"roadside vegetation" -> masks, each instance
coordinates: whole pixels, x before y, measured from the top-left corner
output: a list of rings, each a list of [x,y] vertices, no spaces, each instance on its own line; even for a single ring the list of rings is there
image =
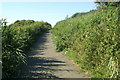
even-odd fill
[[[119,62],[120,58],[120,32],[119,7],[119,2],[117,3],[113,2],[115,3],[109,2],[111,3],[98,3],[99,5],[97,8],[97,10],[91,10],[90,12],[82,13],[77,13],[75,14],[71,17],[61,21],[57,23],[51,31],[53,35],[53,39],[55,42],[57,52],[58,51],[63,51],[70,59],[74,60],[75,63],[79,65],[79,67],[86,71],[90,74],[92,78],[119,78],[120,76],[119,68],[120,68]]]
[[[49,23],[45,22],[39,22],[32,20],[18,20],[12,24],[7,26],[6,23],[7,23],[5,19],[2,19],[0,22],[0,23],[2,27],[2,64],[3,68],[2,69],[2,75],[3,79],[6,78],[12,78],[18,76],[20,73],[20,67],[21,65],[26,63],[26,55],[27,57],[26,53],[29,51],[32,44],[40,35],[41,34],[51,29],[51,25]]]

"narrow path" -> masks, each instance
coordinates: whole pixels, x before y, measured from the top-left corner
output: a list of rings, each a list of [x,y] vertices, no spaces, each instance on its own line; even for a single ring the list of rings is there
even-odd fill
[[[27,54],[29,54],[28,57],[27,62],[28,60],[27,66],[24,66],[23,71],[23,76],[21,77],[37,78],[88,78],[83,72],[79,73],[77,72],[78,68],[78,67],[73,64],[66,56],[59,52],[57,52],[55,51],[55,47],[52,41],[51,37],[51,33],[49,31],[48,33],[44,33],[33,46],[31,51]]]

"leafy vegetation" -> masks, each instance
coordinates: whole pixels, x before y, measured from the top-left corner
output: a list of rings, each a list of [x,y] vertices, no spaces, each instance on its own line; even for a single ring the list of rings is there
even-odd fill
[[[119,68],[120,67],[119,63],[120,57],[120,34],[120,27],[119,15],[119,3],[106,3],[103,5],[98,7],[98,9],[87,13],[78,13],[74,14],[71,18],[66,19],[57,23],[52,30],[53,38],[55,42],[57,51],[64,51],[64,53],[72,59],[83,69],[88,71],[91,75],[91,77],[96,78],[118,78],[120,77]]]
[[[20,74],[20,72],[19,68],[22,64],[26,62],[26,54],[32,44],[37,38],[40,34],[51,29],[51,25],[49,23],[45,22],[36,22],[32,20],[25,20],[17,21],[14,23],[8,26],[6,26],[6,22],[5,20],[1,20],[0,23],[1,21],[2,29],[2,58],[3,64],[2,62],[3,67],[2,71],[3,71],[2,77],[5,78],[11,78],[16,76]]]

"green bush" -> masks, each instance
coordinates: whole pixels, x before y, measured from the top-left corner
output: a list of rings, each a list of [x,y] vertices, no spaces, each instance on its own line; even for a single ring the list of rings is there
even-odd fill
[[[66,55],[72,57],[71,55],[73,55],[73,57],[72,59],[82,68],[88,71],[91,75],[91,77],[98,78],[116,78],[120,77],[118,74],[119,74],[119,72],[118,70],[120,66],[118,65],[120,58],[120,35],[120,29],[118,21],[118,12],[119,7],[113,6],[102,6],[105,8],[99,8],[98,10],[89,12],[87,14],[81,15],[76,16],[77,14],[74,15],[74,17],[69,18],[65,20],[61,21],[56,24],[52,30],[53,38],[55,42],[57,51],[63,51],[67,52]],[[70,53],[72,53],[73,51],[74,55]]]
[[[26,54],[27,52],[30,48],[32,43],[36,40],[39,35],[40,34],[44,32],[49,30],[51,27],[51,25],[49,23],[45,22],[36,22],[32,21],[34,22],[30,24],[26,24],[25,23],[29,21],[25,20],[24,21],[24,22],[22,21],[24,20],[16,22],[15,23],[10,25],[8,26],[5,25],[7,24],[3,24],[2,27],[2,52],[3,70],[2,68],[3,73],[2,77],[5,78],[11,78],[16,76],[20,74],[20,72],[19,67],[24,63],[26,63]],[[19,22],[19,26],[18,24],[15,24],[18,23]],[[24,26],[23,24],[23,23],[24,23]]]

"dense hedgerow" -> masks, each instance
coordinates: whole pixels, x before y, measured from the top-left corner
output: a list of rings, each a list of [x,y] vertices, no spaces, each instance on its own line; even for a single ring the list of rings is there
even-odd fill
[[[2,26],[2,58],[3,64],[2,62],[3,70],[2,68],[3,75],[2,73],[3,78],[11,78],[16,76],[20,74],[20,70],[19,68],[22,64],[26,62],[26,54],[29,49],[30,49],[31,45],[36,39],[39,35],[40,34],[51,29],[51,25],[49,23],[45,22],[36,22],[32,20],[23,20],[21,21],[17,21],[14,23],[8,26],[7,27],[4,23]]]
[[[77,16],[76,16],[78,13],[77,14],[72,16],[72,18],[69,18],[65,20],[61,21],[56,24],[52,30],[53,36],[53,38],[55,42],[57,51],[64,51],[66,55],[67,55],[75,61],[78,65],[85,70],[89,71],[90,74],[91,72],[91,77],[98,78],[116,78],[120,77],[119,74],[120,74],[118,68],[119,70],[120,50],[120,29],[118,11],[119,13],[119,8],[118,6],[114,6],[108,5],[106,6],[102,6],[104,7],[97,9],[99,10],[92,11],[86,14],[80,14]]]

